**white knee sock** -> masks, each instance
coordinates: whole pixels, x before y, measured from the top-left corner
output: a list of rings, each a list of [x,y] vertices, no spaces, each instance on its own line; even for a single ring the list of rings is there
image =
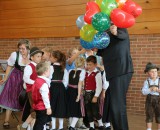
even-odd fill
[[[63,127],[63,118],[59,118],[59,129],[62,129]]]
[[[79,118],[74,117],[72,118],[71,127],[73,127],[74,128]]]
[[[98,125],[101,126],[103,126],[102,119],[98,120],[96,121],[98,121]]]
[[[27,128],[29,124],[25,122],[22,124],[22,128]]]
[[[106,123],[104,123],[105,128],[106,127],[109,127],[110,125],[110,123],[108,122]]]
[[[52,129],[56,129],[56,118],[52,118],[54,117],[50,118],[52,119],[51,124],[52,122]]]
[[[46,126],[45,124],[43,130],[46,130]]]
[[[31,126],[29,125],[28,124],[27,130],[31,130]]]
[[[94,128],[94,122],[90,122],[89,125],[90,123],[90,127]]]
[[[151,128],[147,128],[147,130],[151,130]]]

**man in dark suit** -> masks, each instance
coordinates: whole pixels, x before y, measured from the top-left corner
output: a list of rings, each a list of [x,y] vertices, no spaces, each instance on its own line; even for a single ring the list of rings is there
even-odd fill
[[[133,68],[132,59],[130,53],[130,45],[129,36],[127,30],[127,29],[122,28],[118,28],[114,25],[113,24],[110,28],[109,37],[110,35],[110,43],[108,47],[104,49],[100,50],[98,50],[97,54],[102,56],[106,74],[106,78],[109,82],[109,91],[106,91],[106,97],[109,92],[110,97],[109,98],[110,100],[108,105],[110,106],[109,116],[113,126],[114,130],[128,130],[128,124],[126,108],[126,95],[132,76],[133,72]],[[104,110],[105,112],[105,107]],[[107,119],[109,118],[104,118]]]

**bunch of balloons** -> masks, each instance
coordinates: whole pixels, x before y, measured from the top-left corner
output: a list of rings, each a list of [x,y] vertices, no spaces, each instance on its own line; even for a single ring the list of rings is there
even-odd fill
[[[83,48],[89,49],[96,48],[101,49],[105,48],[109,45],[110,41],[110,38],[108,34],[107,35],[107,31],[110,27],[111,26],[111,22],[115,25],[120,28],[128,28],[134,25],[135,23],[135,18],[139,16],[142,12],[142,8],[137,4],[131,0],[94,0],[96,1],[89,2],[87,3],[86,8],[86,12],[85,14],[78,17],[76,21],[76,24],[77,26],[80,30],[80,42]]]

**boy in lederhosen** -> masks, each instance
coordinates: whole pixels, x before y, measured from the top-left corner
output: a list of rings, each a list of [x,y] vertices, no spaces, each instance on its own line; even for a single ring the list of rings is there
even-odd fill
[[[85,93],[84,96],[85,108],[89,123],[90,127],[90,129],[88,130],[95,130],[94,125],[94,119],[96,119],[98,121],[99,129],[104,129],[100,113],[99,112],[99,108],[97,100],[102,90],[102,80],[101,73],[96,69],[97,65],[97,60],[95,56],[89,56],[86,60],[87,64],[87,68],[86,66],[87,71],[85,75],[84,89]]]
[[[146,112],[146,122],[147,130],[151,130],[152,128],[153,117],[155,113],[155,119],[158,126],[158,130],[160,130],[160,94],[159,96],[160,90],[159,88],[160,80],[158,76],[158,72],[159,68],[154,64],[150,62],[149,63],[148,62],[144,71],[146,74],[147,72],[148,77],[144,82],[143,88],[142,89],[142,93],[143,95],[147,95],[146,100],[145,106]]]

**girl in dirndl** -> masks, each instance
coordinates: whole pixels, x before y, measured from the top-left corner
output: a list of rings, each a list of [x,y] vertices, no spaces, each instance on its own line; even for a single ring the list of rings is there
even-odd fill
[[[53,73],[51,81],[50,92],[50,98],[51,108],[53,112],[51,116],[52,118],[52,130],[56,129],[56,118],[59,118],[59,130],[64,130],[63,127],[63,118],[66,118],[66,107],[67,102],[66,95],[66,90],[68,82],[68,73],[66,69],[65,68],[66,62],[66,58],[65,54],[58,50],[54,51],[53,51],[51,55],[51,63],[53,63]]]
[[[84,116],[84,105],[81,103],[83,103],[83,99],[80,97],[84,97],[81,94],[83,83],[85,76],[85,69],[84,71],[85,62],[84,58],[80,57],[78,57],[75,61],[75,66],[76,68],[69,71],[69,80],[67,92],[67,116],[68,116],[70,121],[70,125],[69,130],[75,130],[75,126],[79,118],[82,118],[80,117]]]

